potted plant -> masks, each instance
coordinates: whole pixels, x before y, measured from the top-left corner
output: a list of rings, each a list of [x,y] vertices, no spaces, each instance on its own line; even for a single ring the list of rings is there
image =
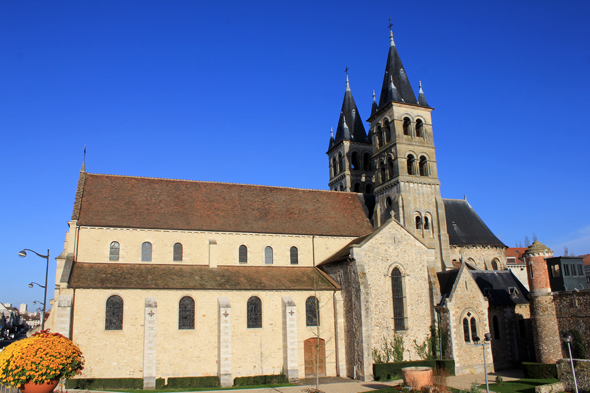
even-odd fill
[[[5,348],[0,354],[0,384],[17,387],[25,393],[41,393],[53,391],[61,378],[70,378],[80,373],[83,368],[84,359],[78,346],[64,336],[58,333],[50,333],[47,329],[30,337],[15,342]]]

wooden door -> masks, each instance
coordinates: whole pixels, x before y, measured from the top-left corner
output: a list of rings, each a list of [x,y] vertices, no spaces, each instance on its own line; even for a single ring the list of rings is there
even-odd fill
[[[320,338],[310,338],[304,341],[304,350],[305,372],[305,378],[316,377],[316,369],[318,372],[318,376],[326,376],[325,355],[325,340]],[[317,361],[317,367],[315,366]]]

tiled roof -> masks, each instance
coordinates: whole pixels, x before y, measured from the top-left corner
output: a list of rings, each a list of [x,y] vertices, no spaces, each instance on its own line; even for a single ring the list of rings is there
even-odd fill
[[[466,200],[443,199],[444,204],[449,242],[452,245],[490,245],[506,247],[491,231]]]
[[[79,212],[74,211],[79,225],[130,228],[167,229],[286,234],[296,234],[356,237],[371,232],[372,228],[357,194],[353,193],[209,182],[94,174],[86,173],[82,190],[75,204],[79,207]]]
[[[73,288],[87,288],[96,289],[100,288],[117,289],[188,289],[251,290],[330,290],[341,289],[338,285],[320,270],[314,267],[245,266],[221,266],[214,268],[204,265],[141,264],[101,263],[85,263],[75,262],[72,271],[68,285]]]
[[[587,255],[582,255],[578,256],[583,258],[583,262],[585,266],[590,266],[590,254],[585,254]]]
[[[524,253],[527,249],[526,247],[520,247],[518,248],[514,247],[510,247],[506,249],[506,257],[509,258],[515,258],[515,262],[513,263],[524,263],[523,255]],[[508,264],[511,261],[507,261]]]

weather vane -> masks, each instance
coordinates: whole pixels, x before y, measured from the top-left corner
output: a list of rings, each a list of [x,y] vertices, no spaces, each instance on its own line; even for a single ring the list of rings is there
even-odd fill
[[[348,75],[348,72],[349,68],[347,67],[346,66],[345,71],[346,75]]]
[[[389,15],[389,26],[388,26],[391,31],[392,28],[391,18]]]

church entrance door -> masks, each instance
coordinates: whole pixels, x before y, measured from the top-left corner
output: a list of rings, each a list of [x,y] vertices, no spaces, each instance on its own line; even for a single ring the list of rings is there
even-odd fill
[[[325,355],[325,340],[320,338],[310,338],[304,341],[304,350],[305,372],[305,377],[307,378],[316,376],[316,369],[319,376],[326,376]]]

